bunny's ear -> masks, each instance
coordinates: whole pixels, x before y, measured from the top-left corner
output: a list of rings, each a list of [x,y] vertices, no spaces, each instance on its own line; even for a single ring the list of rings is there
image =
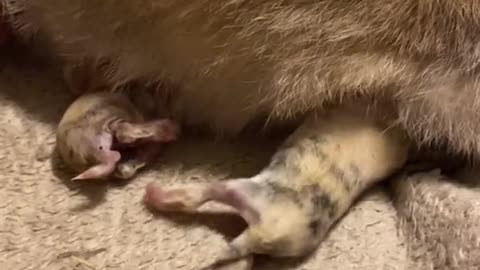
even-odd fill
[[[118,124],[114,127],[115,138],[122,144],[132,144],[140,140],[144,141],[153,142],[170,142],[176,140],[180,132],[180,128],[178,124],[171,120],[166,119],[164,120],[156,120],[148,122],[142,123],[136,123],[122,122]]]
[[[88,169],[70,180],[75,181],[82,180],[86,180],[90,179],[90,180],[102,178],[108,176],[114,171],[115,167],[115,163],[110,163],[106,164],[102,164],[96,165]]]

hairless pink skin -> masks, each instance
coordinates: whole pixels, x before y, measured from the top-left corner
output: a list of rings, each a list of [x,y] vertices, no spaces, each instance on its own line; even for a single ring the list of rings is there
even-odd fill
[[[77,180],[96,179],[113,175],[122,156],[120,151],[112,150],[114,136],[119,150],[123,147],[135,147],[135,156],[133,160],[127,161],[132,170],[124,175],[120,173],[115,176],[122,178],[129,178],[135,174],[136,170],[144,166],[155,158],[159,153],[160,143],[164,143],[173,141],[177,139],[180,128],[175,122],[168,120],[156,120],[144,123],[136,123],[122,122],[115,124],[112,128],[112,134],[105,131],[98,135],[93,140],[89,140],[92,146],[93,155],[98,164],[88,169],[71,180]]]
[[[102,133],[96,136],[92,141],[92,145],[95,157],[100,163],[88,169],[72,179],[72,181],[90,179],[94,179],[108,176],[108,175],[112,174],[116,167],[116,165],[121,158],[120,152],[112,150],[111,149],[113,142],[113,138],[111,134],[106,132],[102,132]]]
[[[242,218],[247,222],[249,226],[254,226],[261,223],[262,206],[263,202],[264,194],[255,194],[262,189],[257,183],[248,179],[239,179],[210,184],[206,183],[194,184],[187,186],[165,188],[154,182],[150,183],[146,186],[146,190],[143,202],[157,210],[168,212],[193,212],[199,207],[209,201],[215,201],[233,207]],[[249,240],[244,233],[239,236],[229,243],[229,247],[225,249],[220,253],[215,262],[205,269],[215,269],[219,266],[233,262],[242,258],[247,260],[247,264],[251,265],[252,257],[248,254]]]
[[[194,184],[191,186],[186,186],[175,188],[164,188],[154,182],[147,184],[144,199],[145,204],[149,205],[158,210],[165,211],[173,211],[192,212],[202,205],[210,201],[216,201],[232,207],[242,216],[248,224],[253,225],[257,223],[259,219],[259,214],[250,200],[248,200],[248,189],[255,188],[249,180],[231,180],[220,183],[208,184]]]
[[[114,135],[119,144],[124,145],[129,145],[140,142],[154,142],[161,143],[170,142],[176,140],[178,136],[180,129],[178,125],[173,121],[166,119],[162,120],[157,120],[151,121],[144,123],[137,123],[121,122],[112,127]]]

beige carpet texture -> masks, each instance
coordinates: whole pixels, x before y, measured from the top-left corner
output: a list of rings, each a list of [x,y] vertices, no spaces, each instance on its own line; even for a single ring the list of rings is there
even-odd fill
[[[224,178],[253,175],[266,163],[276,145],[263,142],[223,142],[186,138],[169,147],[155,165],[150,167],[135,179],[124,184],[106,183],[89,184],[68,182],[69,173],[63,169],[54,152],[54,128],[70,101],[62,81],[48,69],[3,63],[0,72],[0,199],[0,269],[13,270],[107,269],[116,270],[197,270],[213,262],[216,256],[231,238],[240,233],[244,225],[240,219],[214,203],[202,207],[202,214],[171,217],[161,216],[146,209],[142,202],[145,185],[151,181],[157,181],[165,185],[201,181],[218,181]],[[418,183],[417,179],[400,179],[396,209],[390,196],[381,187],[365,195],[332,231],[313,256],[296,263],[264,258],[255,261],[253,270],[314,270],[383,269],[387,270],[426,269],[478,269],[479,253],[480,212],[478,208],[480,192],[447,184],[437,185],[431,181]],[[223,268],[230,270],[244,270],[244,265],[240,263]],[[465,235],[456,235],[454,225],[458,225]],[[422,218],[412,221],[412,214]],[[397,218],[400,212],[406,218]]]

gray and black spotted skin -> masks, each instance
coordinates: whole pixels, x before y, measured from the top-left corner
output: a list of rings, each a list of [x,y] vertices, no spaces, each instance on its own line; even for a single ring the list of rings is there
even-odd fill
[[[389,176],[402,167],[407,160],[409,143],[403,133],[394,129],[386,129],[378,123],[355,111],[342,110],[334,112],[328,118],[318,115],[309,119],[295,132],[289,137],[272,158],[270,163],[257,175],[251,178],[237,179],[208,185],[204,184],[167,188],[151,183],[146,187],[145,202],[158,210],[167,211],[194,211],[201,205],[212,200],[229,205],[236,209],[249,225],[248,229],[230,243],[229,249],[219,257],[219,261],[237,259],[253,254],[263,254],[280,257],[296,257],[305,255],[316,247],[325,236],[329,229],[350,207],[358,195],[371,185]]]

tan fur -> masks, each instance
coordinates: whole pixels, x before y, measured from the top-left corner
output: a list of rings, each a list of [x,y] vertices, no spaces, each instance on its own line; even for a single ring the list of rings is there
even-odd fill
[[[476,135],[480,133],[478,65],[480,58],[480,3],[476,0],[420,0],[324,1],[305,0],[299,1],[267,0],[201,0],[189,1],[167,0],[146,0],[140,1],[118,0],[95,1],[77,0],[66,1],[54,0],[35,1],[9,0],[9,10],[24,10],[14,17],[17,27],[29,25],[48,34],[62,56],[75,57],[85,55],[107,57],[116,63],[111,78],[116,83],[141,77],[156,80],[168,79],[180,83],[182,87],[174,93],[174,111],[185,123],[209,125],[217,131],[236,133],[258,115],[269,116],[273,122],[291,117],[296,117],[331,102],[339,102],[341,98],[362,95],[385,98],[395,103],[394,111],[398,111],[398,121],[420,143],[446,140],[450,145],[450,150],[468,153],[480,153],[480,146]]]
[[[408,269],[469,270],[480,269],[480,200],[478,194],[479,188],[478,181],[480,174],[479,169],[466,168],[455,175],[455,179],[460,179],[463,183],[454,182],[454,179],[441,174],[439,170],[400,175],[391,182],[392,191],[396,194],[394,203],[401,221],[400,226],[405,234],[408,251],[413,263],[406,268]]]
[[[390,109],[372,107],[373,113],[393,115],[390,124],[400,124],[418,144],[447,142],[447,151],[473,155],[478,159],[480,151],[478,136],[480,129],[479,81],[480,39],[480,2],[476,0],[367,0],[360,1],[314,0],[287,1],[283,0],[195,0],[191,1],[167,0],[144,0],[140,1],[118,0],[89,1],[85,0],[7,0],[7,7],[17,28],[27,36],[38,32],[41,40],[56,46],[56,53],[64,58],[67,63],[85,56],[112,60],[111,83],[116,84],[135,79],[158,81],[166,80],[179,84],[179,88],[172,91],[172,112],[186,124],[208,125],[217,132],[236,133],[257,117],[266,116],[272,122],[302,117],[312,111],[320,110],[328,104],[359,97],[371,97],[372,102],[389,102],[394,106]],[[405,200],[406,207],[430,204],[413,192]],[[403,215],[414,218],[427,218],[430,212],[435,212],[436,204],[425,212],[414,211]],[[308,172],[313,159],[307,155],[302,166]],[[335,180],[332,176],[324,187],[332,186],[331,195],[335,194]],[[424,232],[431,233],[430,228],[439,228],[424,222],[421,227]],[[459,215],[458,219],[447,219],[450,225],[456,225],[464,219]],[[449,236],[455,229],[446,229],[439,232]],[[296,238],[301,231],[295,231],[291,237]],[[455,244],[462,248],[464,243],[458,240]],[[373,168],[367,162],[365,168]]]

